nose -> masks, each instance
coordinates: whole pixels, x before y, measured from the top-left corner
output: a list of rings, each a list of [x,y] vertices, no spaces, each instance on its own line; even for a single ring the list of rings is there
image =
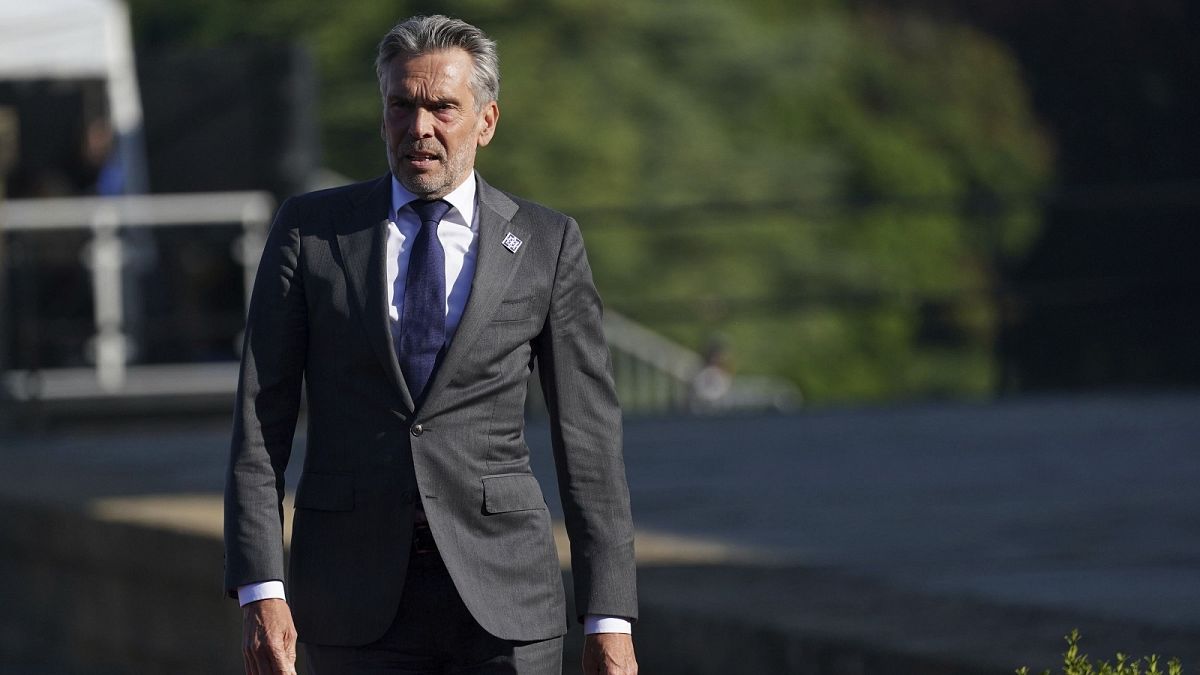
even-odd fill
[[[432,113],[423,107],[418,106],[414,109],[410,118],[408,131],[411,137],[417,139],[430,137],[433,135],[432,130],[432,125],[433,117]]]

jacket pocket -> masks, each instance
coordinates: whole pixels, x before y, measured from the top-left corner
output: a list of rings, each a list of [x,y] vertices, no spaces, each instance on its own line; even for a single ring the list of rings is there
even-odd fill
[[[352,511],[355,505],[354,476],[350,474],[306,473],[301,476],[295,502],[297,508],[327,511]]]
[[[539,485],[534,475],[530,473],[511,473],[483,476],[484,513],[491,514],[528,510],[548,509]]]
[[[533,317],[533,298],[521,298],[523,299],[507,300],[503,301],[498,307],[492,318],[492,322],[502,322],[521,321],[529,319]]]

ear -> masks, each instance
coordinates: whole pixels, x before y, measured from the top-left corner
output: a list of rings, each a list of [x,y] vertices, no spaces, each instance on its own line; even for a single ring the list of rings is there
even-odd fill
[[[386,143],[387,141],[386,129],[386,125],[385,120],[381,119],[379,131],[381,139]]]
[[[492,101],[485,105],[481,113],[481,126],[477,141],[479,146],[483,147],[489,144],[494,135],[499,116],[499,109],[496,101]]]

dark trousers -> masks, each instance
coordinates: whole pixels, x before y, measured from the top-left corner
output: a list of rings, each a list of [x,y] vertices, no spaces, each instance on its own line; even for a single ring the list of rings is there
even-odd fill
[[[561,675],[562,637],[527,643],[504,640],[491,635],[478,625],[465,606],[437,552],[413,554],[410,561],[398,614],[387,633],[377,642],[361,647],[343,647],[303,644],[304,654],[312,675],[428,675],[439,674],[504,675]]]

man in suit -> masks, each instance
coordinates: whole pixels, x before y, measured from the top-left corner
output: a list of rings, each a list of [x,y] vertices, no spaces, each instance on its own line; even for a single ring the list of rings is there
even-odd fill
[[[530,467],[523,422],[527,379],[536,361],[549,413],[553,449],[571,551],[577,617],[585,623],[585,673],[636,673],[630,630],[637,614],[631,518],[621,450],[621,425],[596,293],[577,224],[570,217],[495,189],[473,171],[476,149],[491,142],[499,118],[496,45],[475,27],[452,18],[413,17],[395,26],[381,42],[376,65],[384,104],[382,130],[391,172],[381,179],[295,197],[282,203],[267,239],[249,311],[226,492],[226,588],[243,603],[245,670],[253,675],[293,672],[297,634],[317,675],[348,673],[560,673],[565,602],[546,502]],[[287,593],[283,589],[282,498],[303,384],[307,399],[307,451],[297,493]]]

